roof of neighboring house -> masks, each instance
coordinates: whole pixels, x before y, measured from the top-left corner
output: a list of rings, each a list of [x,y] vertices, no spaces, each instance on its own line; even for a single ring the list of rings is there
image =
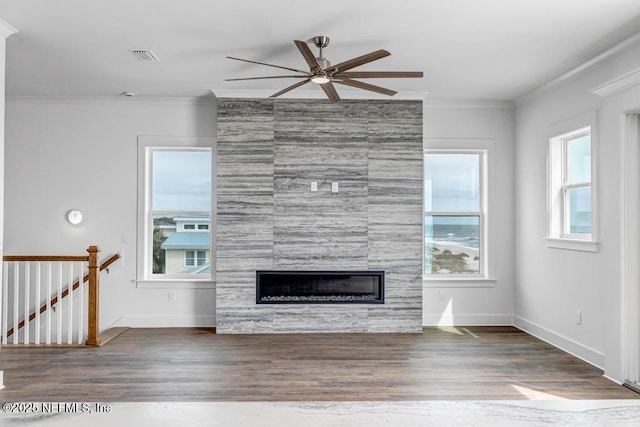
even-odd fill
[[[167,237],[161,245],[161,249],[210,249],[210,233],[186,232],[176,232]]]
[[[203,264],[205,265],[196,266],[187,268],[178,272],[177,274],[209,274],[210,272],[210,265],[208,264]]]

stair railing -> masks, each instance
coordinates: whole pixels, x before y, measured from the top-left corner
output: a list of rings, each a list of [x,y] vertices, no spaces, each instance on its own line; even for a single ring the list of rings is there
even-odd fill
[[[99,272],[107,268],[121,257],[117,253],[99,265],[98,256],[100,249],[96,246],[89,246],[87,256],[70,256],[10,255],[4,256],[2,292],[0,294],[2,313],[0,332],[3,345],[40,346],[75,346],[80,345],[101,346],[101,339],[99,329],[99,293],[100,281]],[[85,299],[84,282],[88,282],[88,291]],[[10,313],[14,325],[9,328]],[[42,293],[47,301],[42,305]],[[79,290],[75,299],[74,290]],[[55,334],[55,343],[51,338]]]

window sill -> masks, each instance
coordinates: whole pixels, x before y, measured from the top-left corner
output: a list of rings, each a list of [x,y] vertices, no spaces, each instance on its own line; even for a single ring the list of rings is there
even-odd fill
[[[427,278],[423,279],[423,287],[430,288],[455,287],[487,288],[496,286],[496,279],[478,278],[465,278],[457,277],[455,278]]]
[[[210,279],[205,280],[199,279],[157,279],[155,280],[133,280],[136,284],[136,288],[145,289],[215,289],[216,285],[216,282]]]
[[[547,247],[552,248],[569,250],[589,252],[599,252],[599,244],[597,241],[589,240],[568,239],[564,238],[547,238]]]

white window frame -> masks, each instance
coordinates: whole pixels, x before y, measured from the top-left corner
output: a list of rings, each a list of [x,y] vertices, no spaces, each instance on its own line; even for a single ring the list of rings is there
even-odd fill
[[[547,219],[548,225],[547,246],[551,248],[593,252],[598,252],[597,230],[598,220],[596,166],[597,151],[596,112],[589,112],[554,125],[550,127],[547,164]],[[567,184],[567,146],[569,141],[588,134],[590,135],[591,151],[591,177],[590,182]],[[591,186],[591,233],[571,233],[569,229],[568,206],[567,190],[586,187]]]
[[[428,287],[448,287],[467,286],[480,287],[484,286],[491,287],[495,285],[495,276],[494,238],[491,233],[492,223],[489,206],[491,206],[491,189],[494,188],[493,159],[493,140],[487,139],[425,139],[423,156],[432,153],[480,154],[479,184],[480,192],[480,272],[476,274],[425,274],[424,270],[425,250],[425,216],[429,214],[460,216],[477,215],[477,212],[446,212],[426,211],[423,199],[423,228],[422,232],[423,248],[422,267],[424,285]]]
[[[215,183],[216,169],[215,137],[175,137],[153,136],[138,136],[138,220],[137,243],[137,287],[144,288],[209,288],[214,287],[215,279],[215,223],[216,187]],[[210,214],[210,247],[209,251],[210,269],[210,275],[195,274],[191,275],[184,275],[152,274],[151,270],[152,230],[151,224],[153,214],[163,214],[159,211],[151,212],[151,156],[153,152],[163,150],[179,151],[194,150],[211,150],[212,158],[212,183],[211,206],[210,211],[205,213]],[[185,215],[200,215],[204,212],[194,212],[186,211],[181,213]]]

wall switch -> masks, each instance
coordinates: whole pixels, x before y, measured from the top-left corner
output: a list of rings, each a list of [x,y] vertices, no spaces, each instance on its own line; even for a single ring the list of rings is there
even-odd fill
[[[171,302],[175,302],[175,293],[172,291],[168,291],[168,302],[173,303]]]
[[[582,315],[581,311],[576,311],[576,323],[577,325],[581,325],[582,323]]]
[[[331,185],[332,192],[336,193],[339,192],[339,186],[338,182],[332,182],[332,187]]]
[[[444,301],[446,300],[446,296],[444,291],[440,290],[439,293],[439,299],[440,301]]]
[[[312,181],[311,184],[311,191],[313,192],[317,192],[318,190],[317,182],[316,181]]]

